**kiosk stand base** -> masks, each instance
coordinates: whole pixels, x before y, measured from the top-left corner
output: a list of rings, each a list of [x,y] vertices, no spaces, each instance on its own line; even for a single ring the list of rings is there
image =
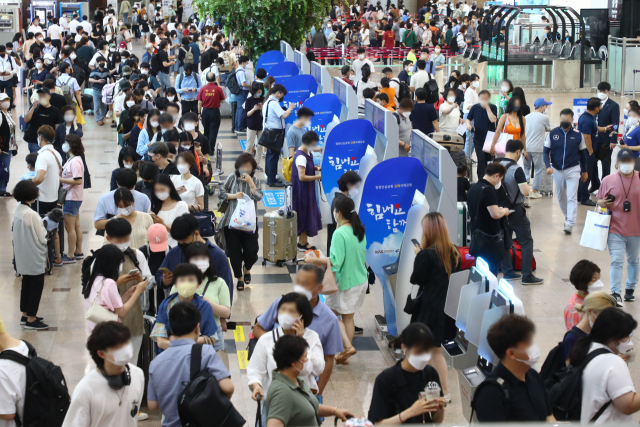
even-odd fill
[[[395,349],[391,348],[390,344],[395,340],[395,337],[389,334],[386,319],[383,315],[375,315],[374,318],[377,330],[384,341],[392,357],[398,362],[403,356],[401,349]]]
[[[388,334],[388,329],[386,319],[384,316],[380,315],[375,315],[374,318],[376,325],[377,329],[383,338],[384,337]]]
[[[470,423],[472,423],[470,419],[472,410],[471,404],[477,387],[486,379],[476,366],[467,369],[458,371],[460,390],[462,409],[464,418]]]

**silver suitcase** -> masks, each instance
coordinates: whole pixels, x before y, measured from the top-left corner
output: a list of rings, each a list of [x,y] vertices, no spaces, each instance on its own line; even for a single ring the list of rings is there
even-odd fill
[[[543,171],[540,190],[539,191],[542,195],[546,195],[551,196],[553,195],[554,186],[553,175],[549,175],[544,171]]]

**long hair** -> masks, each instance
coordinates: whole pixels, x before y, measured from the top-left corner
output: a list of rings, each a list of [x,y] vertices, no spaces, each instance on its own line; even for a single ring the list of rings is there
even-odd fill
[[[523,115],[522,108],[525,104],[520,98],[516,96],[512,96],[508,102],[505,111],[506,114],[509,114],[515,112],[514,109],[516,100],[520,101],[520,107],[516,113],[518,117],[520,126],[520,133],[523,134],[525,130],[524,125]]]
[[[195,242],[189,245],[184,255],[184,262],[190,262],[191,258],[202,256],[209,258],[209,268],[202,275],[211,282],[217,281],[218,277],[214,262],[212,258],[211,259],[211,254],[208,248],[204,243],[200,242]]]
[[[365,229],[361,221],[357,212],[355,212],[355,205],[354,201],[350,198],[345,197],[342,197],[334,199],[334,209],[341,213],[344,219],[350,222],[354,234],[360,242],[364,239],[365,233]]]
[[[119,266],[124,260],[123,252],[114,245],[105,245],[93,253],[93,262],[89,276],[86,281],[82,283],[82,293],[85,299],[89,298],[93,284],[97,276],[102,276],[106,279],[117,280],[119,276]]]
[[[156,116],[160,117],[158,116],[162,113],[157,109],[153,109],[149,111],[146,119],[147,127],[146,127],[148,135],[150,141],[152,140],[155,134],[155,132],[152,127],[150,123],[152,117]]]
[[[423,232],[421,245],[425,249],[434,246],[440,261],[444,266],[449,278],[453,271],[452,258],[456,260],[456,264],[460,257],[459,251],[450,240],[447,225],[442,215],[438,212],[432,212],[425,215],[422,221],[422,226]]]
[[[182,200],[175,187],[171,180],[170,175],[163,174],[159,174],[154,181],[154,190],[151,194],[151,210],[154,214],[158,214],[162,207],[163,201],[158,198],[155,194],[155,184],[161,184],[167,186],[169,189],[169,199],[171,199],[178,202]]]

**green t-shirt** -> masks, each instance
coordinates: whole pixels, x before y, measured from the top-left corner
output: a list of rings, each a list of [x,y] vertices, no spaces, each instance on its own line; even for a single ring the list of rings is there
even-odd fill
[[[351,225],[347,224],[336,229],[332,238],[330,253],[330,258],[332,265],[332,269],[336,274],[336,280],[341,291],[345,291],[353,287],[365,283],[367,279],[366,260],[366,235],[361,242],[354,234]]]
[[[272,376],[272,381],[268,391],[266,404],[267,410],[267,419],[276,419],[281,421],[285,427],[292,426],[298,426],[313,427],[319,425],[316,414],[319,406],[317,398],[311,393],[307,385],[299,377],[297,380],[300,385],[295,385],[288,377],[274,370]]]
[[[209,280],[206,278],[196,292],[198,295],[206,297],[210,301],[216,304],[231,307],[230,296],[229,289],[224,279],[218,277],[215,281],[210,283],[207,288]],[[221,327],[220,317],[214,314],[214,316],[217,326]],[[174,284],[170,290],[170,294],[176,293],[177,290]],[[206,287],[206,294],[203,293]]]
[[[499,119],[505,112],[507,105],[509,101],[505,96],[501,96],[501,97],[498,103],[498,112],[497,119]]]

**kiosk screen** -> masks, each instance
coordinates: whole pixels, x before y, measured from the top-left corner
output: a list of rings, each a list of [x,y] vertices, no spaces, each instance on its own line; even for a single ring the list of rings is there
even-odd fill
[[[364,116],[365,120],[369,121],[375,128],[374,117],[374,106],[372,103],[365,101],[365,112]]]
[[[381,108],[374,107],[373,125],[376,130],[383,134],[385,133],[385,111]]]

